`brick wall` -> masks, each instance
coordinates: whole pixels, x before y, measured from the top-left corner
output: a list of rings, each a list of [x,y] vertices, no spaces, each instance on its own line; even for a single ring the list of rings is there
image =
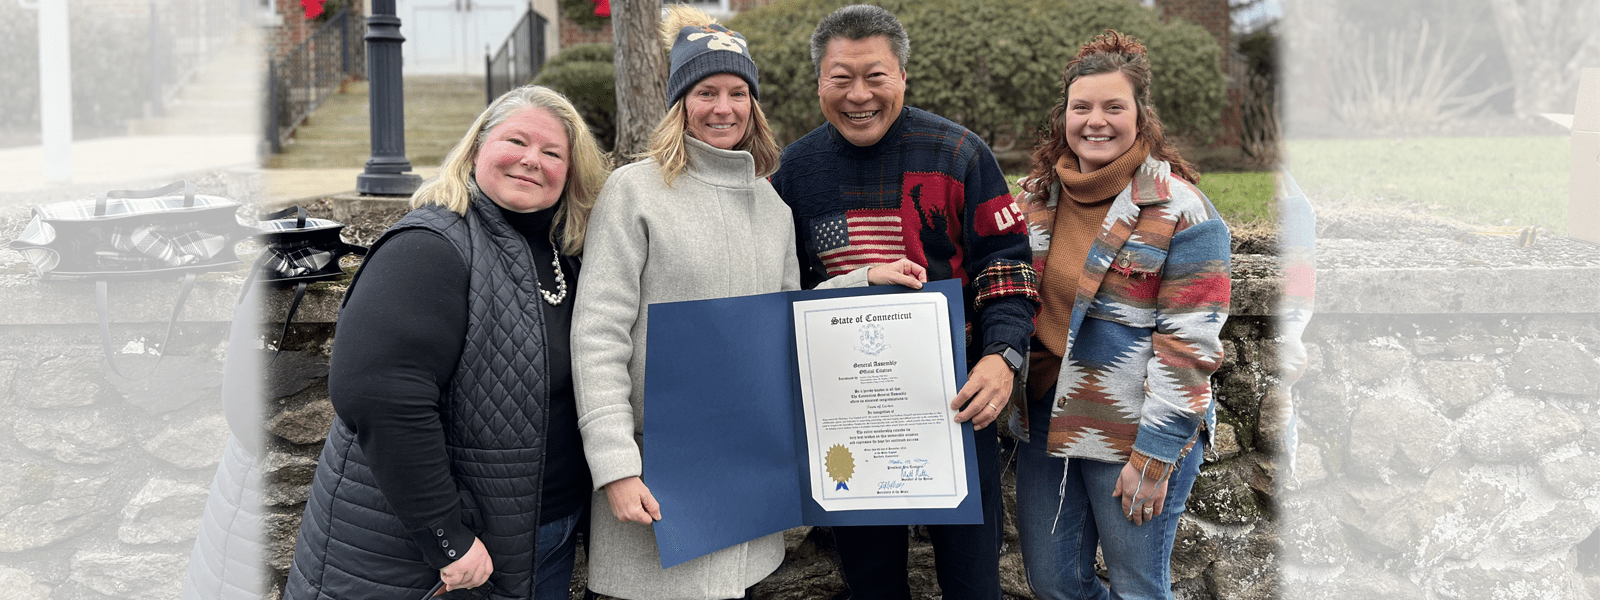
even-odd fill
[[[576,44],[593,43],[612,43],[612,30],[608,25],[594,30],[589,30],[562,15],[559,19],[560,41],[560,47],[565,48]]]
[[[281,17],[281,24],[271,28],[266,44],[266,49],[271,57],[279,58],[285,55],[307,39],[323,22],[322,20],[309,20],[305,19],[301,0],[273,0],[274,11]],[[344,0],[343,6],[349,6],[353,13],[359,16],[365,13],[365,0]],[[342,7],[332,6],[331,2],[327,5],[331,10],[327,15],[338,11]]]
[[[1236,75],[1231,57],[1234,52],[1231,39],[1231,18],[1228,0],[1155,0],[1154,6],[1164,20],[1182,19],[1197,24],[1213,35],[1222,50],[1221,61],[1224,72],[1229,74],[1228,104],[1223,111],[1221,129],[1212,144],[1216,146],[1240,146],[1243,138],[1243,125],[1241,115],[1241,106],[1243,91],[1239,84],[1244,79]]]
[[[1155,0],[1155,6],[1165,20],[1181,18],[1199,25],[1215,37],[1220,47],[1224,49],[1224,61],[1231,46],[1229,0]]]

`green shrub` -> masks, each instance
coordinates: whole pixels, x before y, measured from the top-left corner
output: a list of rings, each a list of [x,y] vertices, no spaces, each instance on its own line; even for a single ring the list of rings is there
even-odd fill
[[[545,63],[534,82],[562,93],[572,102],[591,129],[603,149],[609,152],[614,143],[616,124],[615,70],[612,60],[612,47],[607,44],[586,44],[569,47]]]
[[[547,61],[544,66],[545,69],[557,68],[568,63],[579,62],[597,62],[614,63],[614,54],[613,45],[606,43],[588,43],[569,46],[560,50],[558,54]]]
[[[1149,38],[1145,39],[1155,80],[1152,85],[1155,105],[1166,131],[1207,143],[1219,130],[1222,110],[1228,103],[1226,92],[1226,78],[1220,67],[1221,50],[1212,36],[1199,26],[1180,21],[1156,30]]]
[[[1082,43],[1110,27],[1135,36],[1147,45],[1155,77],[1153,101],[1168,131],[1205,141],[1216,133],[1226,97],[1217,44],[1202,28],[1184,21],[1161,23],[1154,11],[1125,0],[881,0],[881,4],[904,22],[911,40],[906,104],[932,111],[968,127],[996,148],[1028,147],[1058,98],[1061,71]],[[742,13],[728,24],[748,38],[751,52],[761,70],[761,102],[781,143],[790,142],[824,122],[817,105],[816,82],[809,54],[809,37],[815,23],[845,2],[838,0],[800,0],[774,4]]]

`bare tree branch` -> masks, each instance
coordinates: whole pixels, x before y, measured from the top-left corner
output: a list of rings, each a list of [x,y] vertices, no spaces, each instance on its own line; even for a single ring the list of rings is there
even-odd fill
[[[1517,115],[1530,116],[1547,112],[1565,113],[1571,110],[1580,66],[1589,60],[1598,48],[1595,42],[1595,3],[1590,0],[1489,0],[1504,51],[1511,68],[1516,94],[1514,105]]]

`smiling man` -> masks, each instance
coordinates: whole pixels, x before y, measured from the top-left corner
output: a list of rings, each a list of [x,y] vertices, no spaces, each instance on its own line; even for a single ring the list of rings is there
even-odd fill
[[[928,280],[958,279],[965,285],[968,357],[976,360],[967,383],[951,402],[958,421],[973,421],[979,477],[985,523],[978,525],[930,525],[942,597],[949,599],[999,599],[998,558],[1001,536],[998,443],[992,424],[1010,399],[1016,370],[1021,367],[1038,298],[1026,228],[992,152],[977,135],[944,118],[904,104],[909,41],[901,23],[889,12],[877,6],[855,5],[839,9],[820,22],[810,41],[821,109],[828,122],[786,148],[772,184],[793,211],[804,288],[829,280],[829,286],[867,285],[869,268],[905,259],[921,267]],[[853,598],[907,600],[907,530],[905,526],[833,528],[842,567]]]

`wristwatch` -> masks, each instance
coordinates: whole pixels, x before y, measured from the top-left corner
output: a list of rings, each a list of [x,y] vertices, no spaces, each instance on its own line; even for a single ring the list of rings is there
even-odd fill
[[[1024,365],[1024,357],[1016,350],[1008,345],[1005,345],[1003,351],[989,353],[991,354],[998,354],[1002,359],[1014,373],[1020,372]]]

